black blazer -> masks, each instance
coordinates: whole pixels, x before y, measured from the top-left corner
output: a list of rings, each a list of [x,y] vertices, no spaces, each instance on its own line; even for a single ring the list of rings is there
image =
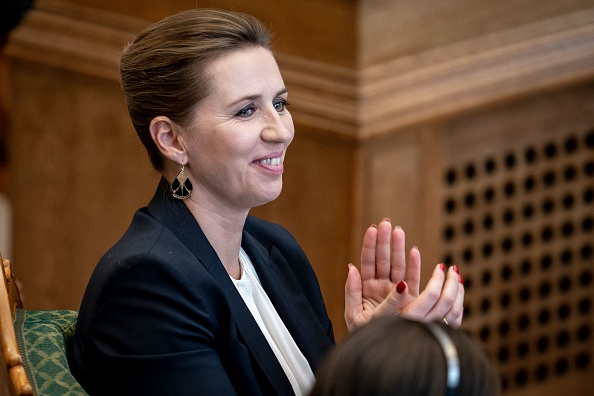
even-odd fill
[[[122,237],[102,258],[92,274],[81,304],[70,364],[73,374],[89,394],[94,395],[278,395],[292,395],[293,390],[277,359],[206,237],[184,204],[170,195],[168,182],[162,179],[154,196],[148,206],[137,211],[129,228]],[[289,232],[281,226],[249,216],[243,231],[242,246],[252,260],[263,286],[280,316],[315,373],[322,359],[334,343],[333,329],[327,313],[316,276],[304,252]]]

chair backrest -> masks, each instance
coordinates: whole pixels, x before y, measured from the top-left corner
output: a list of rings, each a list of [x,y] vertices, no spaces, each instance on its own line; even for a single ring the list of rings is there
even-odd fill
[[[59,396],[83,396],[87,394],[76,380],[70,371],[68,363],[68,359],[76,326],[78,312],[73,310],[28,310],[23,308],[23,304],[19,293],[19,288],[11,268],[9,260],[2,260],[4,280],[0,286],[0,328],[2,343],[2,351],[8,372],[8,381],[15,396],[28,395]]]
[[[22,302],[20,297],[19,290],[10,266],[10,261],[4,259],[0,256],[2,263],[2,271],[3,276],[0,280],[0,337],[2,353],[7,371],[7,379],[12,390],[16,396],[27,395],[34,395],[33,390],[29,381],[22,363],[22,357],[17,342],[14,326],[13,326],[15,314],[17,308],[22,308]]]
[[[33,389],[33,395],[62,396],[81,396],[87,394],[71,373],[68,362],[72,347],[78,312],[73,310],[29,310],[17,308],[14,325],[18,346],[23,353],[22,358],[23,366]]]

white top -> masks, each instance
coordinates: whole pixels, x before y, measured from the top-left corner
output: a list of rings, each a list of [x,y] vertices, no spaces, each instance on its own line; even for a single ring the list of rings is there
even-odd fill
[[[242,268],[241,279],[237,280],[231,277],[236,287],[271,347],[289,380],[296,395],[307,395],[313,386],[315,378],[307,360],[299,349],[277,312],[263,288],[253,265],[250,259],[243,249],[240,249],[240,263]]]

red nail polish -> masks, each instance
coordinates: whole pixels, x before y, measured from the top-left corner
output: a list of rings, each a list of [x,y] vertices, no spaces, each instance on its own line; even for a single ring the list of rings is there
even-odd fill
[[[441,270],[445,272],[446,270],[445,264],[444,263],[440,263],[439,265]]]
[[[458,274],[460,273],[459,270],[458,266],[456,265],[453,266],[454,271]]]
[[[463,277],[460,273],[459,275],[459,282],[462,284],[464,284]]]
[[[406,287],[406,284],[402,280],[397,284],[396,289],[396,290],[398,294],[402,294],[404,291]]]

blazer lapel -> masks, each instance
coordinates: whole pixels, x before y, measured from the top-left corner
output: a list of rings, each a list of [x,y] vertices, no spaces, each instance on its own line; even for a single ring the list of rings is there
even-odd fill
[[[327,351],[331,348],[332,344],[310,304],[303,292],[299,283],[292,272],[290,265],[278,250],[273,246],[269,252],[264,247],[248,234],[244,232],[242,245],[252,260],[264,289],[275,307],[277,312],[293,337],[315,373]]]
[[[243,299],[230,279],[222,264],[211,266],[210,273],[216,280],[227,297],[237,324],[238,331],[242,337],[270,382],[277,391],[279,395],[289,395],[294,394],[293,389],[281,366],[256,322]]]

